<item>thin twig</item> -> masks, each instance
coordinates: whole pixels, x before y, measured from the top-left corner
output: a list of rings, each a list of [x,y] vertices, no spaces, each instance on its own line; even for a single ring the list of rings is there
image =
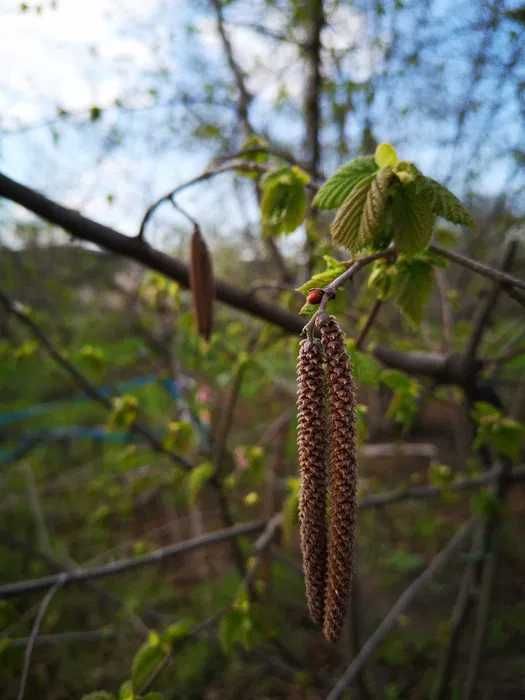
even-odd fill
[[[263,519],[238,525],[209,533],[162,548],[138,557],[121,559],[104,565],[85,569],[80,568],[40,578],[0,586],[0,599],[8,598],[28,593],[47,589],[59,582],[64,586],[76,583],[112,576],[159,563],[186,553],[205,547],[225,542],[233,538],[254,534],[263,530],[267,524]]]
[[[368,334],[376,320],[383,303],[382,299],[377,299],[374,304],[366,321],[357,338],[355,344],[355,348],[360,351],[363,347]]]
[[[37,636],[34,641],[34,646],[66,644],[78,642],[81,643],[98,642],[116,638],[116,632],[111,628],[103,628],[95,630],[85,630],[64,632],[53,634],[42,634]],[[11,647],[15,648],[20,647],[26,647],[31,637],[5,638],[10,648]]]
[[[25,652],[23,668],[17,699],[23,700],[26,688],[30,667],[32,652],[44,617],[48,607],[57,591],[61,588],[65,581],[67,574],[60,574],[50,590],[48,590],[41,603],[31,631]]]
[[[496,570],[497,553],[493,550],[485,557],[480,587],[481,591],[477,610],[475,631],[470,650],[469,662],[467,672],[462,698],[462,700],[471,700],[475,697],[475,693],[481,659],[489,618],[494,586]]]
[[[215,11],[217,23],[217,27],[223,46],[230,69],[234,77],[238,93],[237,109],[239,118],[243,126],[246,135],[253,131],[249,117],[249,108],[253,98],[246,85],[245,74],[235,57],[232,44],[226,30],[221,0],[211,0]]]
[[[450,634],[447,645],[440,662],[436,685],[433,692],[432,700],[445,700],[450,697],[449,687],[457,658],[456,651],[466,624],[473,600],[472,595],[472,585],[474,573],[474,569],[471,562],[467,563],[460,585],[450,622]],[[478,545],[474,542],[471,549],[471,559],[476,555]]]
[[[502,282],[496,282],[488,294],[485,301],[480,307],[474,322],[474,326],[465,353],[465,362],[471,365],[475,362],[476,356],[484,334],[489,322],[490,318],[493,313],[500,294],[502,290]],[[501,267],[502,272],[506,272],[511,268],[516,255],[518,246],[517,241],[512,241],[505,252]]]
[[[324,312],[329,301],[335,297],[338,289],[347,282],[351,280],[361,269],[378,259],[385,258],[391,258],[396,255],[394,249],[387,249],[389,250],[376,252],[365,256],[348,261],[348,265],[347,269],[326,286],[322,290],[323,294],[318,309],[304,327],[302,331],[303,334],[310,332],[314,325],[317,317]]]
[[[525,281],[511,275],[495,268],[488,266],[470,258],[437,245],[431,243],[429,250],[458,264],[471,270],[484,277],[503,284],[507,292],[507,286],[516,287],[525,291]]]
[[[428,485],[396,489],[388,492],[366,496],[360,501],[360,508],[377,508],[408,500],[417,500],[435,497],[441,495],[447,491],[460,491],[472,489],[498,481],[503,476],[501,468],[497,467],[473,478],[460,480],[447,484],[444,488]],[[521,467],[513,470],[513,473],[504,477],[509,485],[525,480],[525,467]]]
[[[195,185],[206,181],[223,173],[241,170],[263,174],[267,172],[267,168],[260,164],[243,162],[232,162],[227,164],[211,168],[197,176],[179,185],[160,197],[149,206],[142,219],[137,236],[137,239],[142,241],[144,237],[146,226],[158,207],[165,203],[169,202],[173,204],[175,197],[183,191]]]
[[[449,560],[470,533],[475,522],[471,520],[460,528],[441,552],[435,556],[421,575],[415,579],[401,595],[375,631],[366,642],[357,656],[348,667],[327,696],[327,700],[336,700],[342,697],[343,693],[355,680],[357,676],[385,638],[394,627],[401,616],[419,593],[434,577],[438,572]]]

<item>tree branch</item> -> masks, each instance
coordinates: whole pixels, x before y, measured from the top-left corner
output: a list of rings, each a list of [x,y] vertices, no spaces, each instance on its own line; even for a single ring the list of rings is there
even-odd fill
[[[159,563],[197,549],[221,543],[237,537],[254,534],[263,531],[267,523],[263,521],[254,521],[238,525],[213,532],[159,549],[142,556],[118,560],[104,565],[87,569],[80,568],[36,579],[28,580],[0,586],[0,599],[8,598],[48,589],[60,582],[64,587],[76,583],[112,576]]]
[[[444,489],[429,485],[402,488],[383,493],[370,495],[363,498],[360,502],[360,508],[377,508],[409,500],[421,500],[439,496],[443,494]],[[459,491],[468,490],[493,483],[498,482],[503,478],[509,486],[513,484],[521,482],[525,480],[525,467],[514,469],[512,474],[506,475],[499,467],[485,472],[477,477],[459,480],[448,485],[446,490]]]
[[[472,259],[434,244],[430,244],[428,249],[433,252],[477,273],[482,276],[502,284],[506,292],[508,287],[516,287],[525,291],[525,281],[524,281],[498,269],[488,266]]]
[[[176,281],[184,287],[189,288],[189,277],[187,265],[150,246],[139,239],[126,236],[111,228],[98,223],[71,209],[66,208],[35,191],[5,176],[0,173],[0,196],[18,204],[53,224],[59,226],[78,239],[90,242],[108,251],[135,261]],[[378,346],[373,353],[383,364],[413,374],[429,377],[440,383],[457,384],[462,385],[464,380],[460,358],[454,355],[448,356],[432,353],[405,353]],[[261,300],[254,295],[217,279],[216,284],[217,299],[230,306],[276,326],[295,336],[302,331],[305,322],[301,316]],[[525,283],[510,276],[454,253],[432,246],[433,250],[495,281],[500,281],[503,274],[505,286],[504,291],[511,292],[509,285],[516,281],[521,288],[525,287]]]
[[[475,363],[476,356],[484,334],[499,297],[502,290],[502,282],[496,282],[488,294],[486,300],[481,306],[474,321],[474,327],[465,352],[465,360],[468,365]],[[501,267],[502,272],[506,273],[511,267],[516,255],[518,246],[517,241],[512,241],[505,252]]]
[[[189,275],[187,265],[150,246],[141,240],[124,235],[109,227],[105,226],[83,216],[75,210],[66,208],[35,191],[5,176],[0,173],[0,195],[24,207],[53,224],[59,226],[75,237],[92,243],[115,254],[129,258],[176,281],[185,288],[189,288]],[[217,299],[236,309],[280,327],[290,334],[299,334],[304,326],[304,318],[272,304],[267,303],[248,293],[221,280],[216,280]]]
[[[64,585],[66,574],[59,574],[52,587],[47,592],[40,604],[25,651],[23,669],[17,699],[23,700],[29,674],[32,652],[43,620],[46,612],[55,594]]]
[[[241,67],[236,60],[231,42],[226,30],[221,0],[211,0],[215,11],[217,23],[217,27],[223,46],[230,69],[234,77],[238,93],[237,111],[246,135],[253,131],[249,117],[249,108],[253,98],[246,86],[246,80],[245,75]]]
[[[320,138],[321,118],[321,99],[322,77],[321,73],[322,53],[321,35],[325,22],[323,0],[311,0],[307,3],[309,15],[308,19],[309,23],[306,45],[306,68],[307,72],[304,101],[305,125],[305,150],[307,154],[308,168],[314,177],[319,175],[321,152]]]

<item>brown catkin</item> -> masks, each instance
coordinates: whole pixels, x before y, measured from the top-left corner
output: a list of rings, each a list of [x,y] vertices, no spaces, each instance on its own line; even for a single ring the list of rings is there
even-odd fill
[[[198,331],[205,340],[209,339],[213,326],[213,305],[215,294],[215,288],[212,261],[207,245],[197,225],[195,225],[190,244],[190,285],[192,293]]]
[[[325,404],[325,385],[322,347],[318,340],[305,339],[301,341],[297,365],[298,451],[301,476],[301,485],[299,505],[300,535],[307,602],[312,621],[323,625],[326,575],[326,462],[327,424]]]
[[[328,485],[329,501],[327,569],[323,631],[325,638],[330,641],[336,641],[340,635],[346,611],[351,585],[357,510],[357,476],[355,418],[355,391],[350,363],[344,342],[344,336],[335,318],[322,315],[318,322],[325,359],[329,399],[329,409],[330,419]]]

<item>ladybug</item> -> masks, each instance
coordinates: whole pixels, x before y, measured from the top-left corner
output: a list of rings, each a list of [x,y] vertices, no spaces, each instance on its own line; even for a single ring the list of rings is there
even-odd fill
[[[307,296],[307,302],[310,304],[316,305],[320,303],[324,294],[324,290],[319,288],[315,288],[310,290]]]

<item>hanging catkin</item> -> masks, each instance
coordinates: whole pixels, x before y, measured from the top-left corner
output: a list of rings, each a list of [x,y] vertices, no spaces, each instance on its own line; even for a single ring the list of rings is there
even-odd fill
[[[329,407],[329,453],[328,486],[329,500],[327,570],[324,610],[323,631],[326,640],[335,641],[340,635],[344,619],[351,585],[357,506],[356,498],[357,486],[356,442],[355,433],[355,392],[350,364],[344,343],[344,336],[335,318],[323,315],[318,322],[325,359]]]
[[[214,276],[211,257],[207,246],[199,227],[195,225],[191,240],[190,251],[190,283],[198,331],[203,338],[208,340],[211,334],[213,325],[213,305],[215,294]]]
[[[322,348],[319,340],[305,339],[300,344],[297,368],[298,449],[301,478],[301,487],[299,508],[300,534],[308,609],[313,620],[319,624],[323,625],[326,572],[326,453],[327,427],[325,403],[325,386]]]

